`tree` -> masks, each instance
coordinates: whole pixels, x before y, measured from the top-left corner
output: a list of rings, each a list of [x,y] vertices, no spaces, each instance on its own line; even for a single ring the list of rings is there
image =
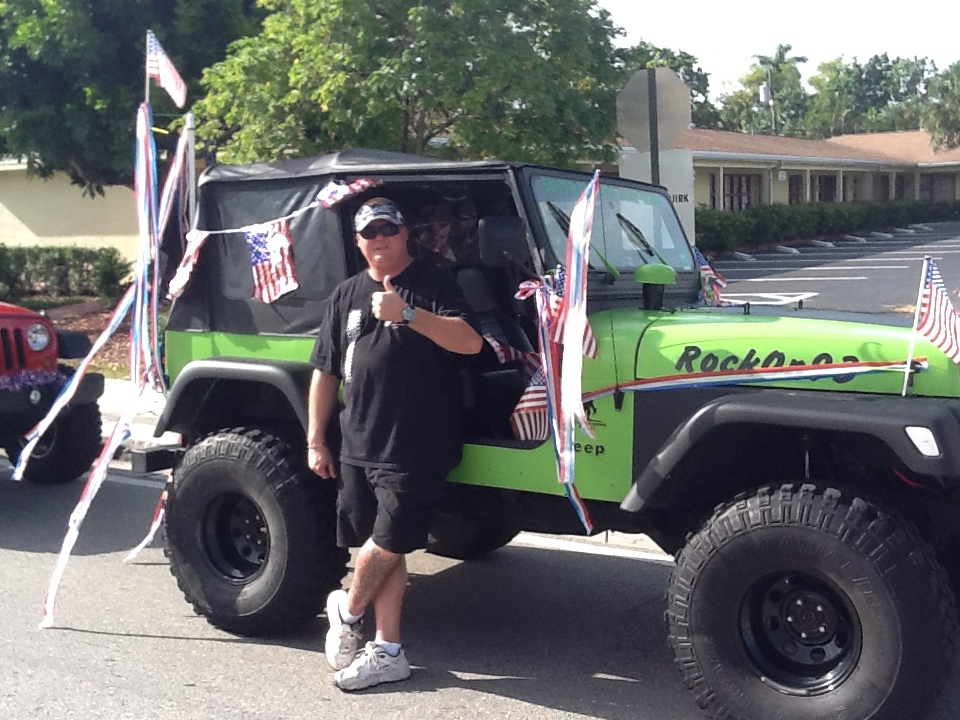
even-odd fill
[[[927,82],[935,71],[935,66],[927,58],[892,59],[885,53],[872,57],[863,64],[855,58],[847,64],[841,58],[819,65],[819,74],[809,79],[816,92],[808,104],[807,123],[813,136],[822,137],[838,134],[877,131],[909,130],[919,128],[921,112],[926,102]]]
[[[802,86],[798,65],[808,61],[805,56],[789,56],[792,45],[778,44],[774,56],[755,55],[756,62],[740,80],[743,89],[721,97],[722,108],[720,112],[721,125],[726,129],[767,134],[779,134],[791,136],[801,136],[805,134],[804,118],[808,97]],[[772,103],[770,108],[762,108],[758,102],[761,85],[767,85],[771,93]]]
[[[929,81],[928,89],[929,103],[925,106],[923,116],[924,126],[931,135],[931,143],[935,150],[951,149],[960,146],[960,60]]]
[[[226,59],[207,70],[202,80],[208,94],[197,106],[199,137],[225,161],[242,162],[312,155],[352,145],[467,157],[500,157],[569,166],[592,153],[599,159],[613,157],[616,95],[621,83],[624,63],[611,43],[618,31],[593,0],[518,3],[505,0],[442,0],[427,4],[413,0],[374,0],[365,3],[342,0],[260,0],[270,12],[259,36],[235,42]]]
[[[688,53],[655,46],[649,43],[643,42],[623,51],[626,78],[630,78],[636,70],[654,67],[666,67],[675,71],[691,89],[691,109],[692,121],[696,126],[706,128],[715,128],[719,126],[720,116],[717,109],[709,99],[709,74],[703,71],[696,58]]]
[[[815,91],[808,103],[806,122],[809,133],[815,137],[825,137],[858,131],[858,125],[862,120],[864,107],[862,101],[861,68],[855,63],[844,63],[842,56],[833,60],[822,63],[818,66],[818,74],[810,78],[809,82]]]
[[[0,3],[0,150],[27,159],[29,169],[44,177],[63,170],[89,193],[100,192],[105,185],[132,185],[133,129],[136,108],[144,96],[145,30],[152,27],[193,92],[203,66],[221,57],[228,42],[257,28],[261,12],[248,0],[6,0]],[[157,124],[164,125],[163,119],[180,115],[161,91],[150,95],[157,111]]]

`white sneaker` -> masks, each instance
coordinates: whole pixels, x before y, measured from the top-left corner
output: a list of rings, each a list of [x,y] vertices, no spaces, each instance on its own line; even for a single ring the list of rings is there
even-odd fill
[[[362,652],[350,666],[335,673],[333,677],[334,683],[341,689],[347,691],[359,690],[375,686],[382,683],[405,680],[411,676],[411,669],[402,649],[397,657],[389,655],[384,648],[373,642],[368,642]]]
[[[351,625],[343,622],[340,612],[341,605],[345,603],[347,594],[343,589],[334,591],[328,596],[326,604],[326,612],[330,626],[325,638],[325,656],[331,668],[337,670],[348,667],[358,655],[362,638],[360,630],[360,622]]]

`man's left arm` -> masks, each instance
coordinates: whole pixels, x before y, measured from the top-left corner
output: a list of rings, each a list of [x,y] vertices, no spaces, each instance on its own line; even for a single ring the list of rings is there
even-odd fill
[[[436,315],[422,308],[417,308],[414,320],[408,323],[408,327],[426,337],[445,350],[458,354],[467,355],[477,354],[482,349],[483,341],[481,337],[471,325],[461,317]]]

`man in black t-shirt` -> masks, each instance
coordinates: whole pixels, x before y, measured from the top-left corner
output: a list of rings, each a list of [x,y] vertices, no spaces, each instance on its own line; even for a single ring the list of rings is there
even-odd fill
[[[455,355],[477,354],[484,341],[467,319],[464,298],[450,273],[412,259],[407,248],[408,231],[397,205],[384,198],[375,198],[362,205],[354,219],[357,244],[369,267],[334,290],[311,357],[314,370],[310,392],[307,465],[322,478],[335,477],[334,457],[325,443],[326,431],[337,404],[338,387],[343,383],[341,478],[338,500],[338,543],[344,547],[360,547],[349,592],[336,590],[327,598],[326,610],[330,624],[324,650],[338,688],[356,690],[410,677],[410,668],[400,644],[400,614],[407,581],[405,554],[425,546],[429,526],[438,505],[447,473],[459,462],[462,446],[461,394]],[[367,606],[372,604],[376,621],[376,639],[360,649],[360,620]]]

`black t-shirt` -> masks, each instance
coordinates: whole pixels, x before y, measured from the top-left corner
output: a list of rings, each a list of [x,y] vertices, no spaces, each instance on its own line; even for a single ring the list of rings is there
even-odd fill
[[[341,459],[352,464],[408,471],[425,467],[447,471],[459,463],[462,447],[462,403],[457,356],[405,325],[378,321],[371,312],[372,295],[384,288],[365,271],[341,283],[333,292],[309,362],[314,368],[342,379],[344,409],[340,418],[343,437]],[[438,315],[467,318],[465,300],[451,272],[415,260],[401,273],[390,281],[405,303]]]

